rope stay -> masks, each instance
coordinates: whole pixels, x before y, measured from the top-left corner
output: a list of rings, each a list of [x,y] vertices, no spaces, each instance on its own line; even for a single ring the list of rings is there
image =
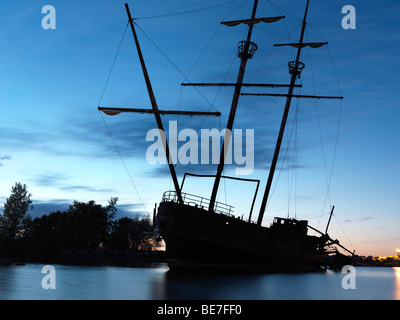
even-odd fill
[[[102,112],[100,110],[99,112],[100,114],[104,124],[110,137],[117,152],[124,167],[126,172],[137,195],[143,207],[144,211],[148,216],[149,214],[149,213],[146,208],[144,203],[135,184],[128,168],[123,158],[122,154],[119,149],[113,136],[110,129],[105,120]]]
[[[116,150],[128,176],[133,187],[146,214],[149,215],[149,213],[146,208],[144,203],[134,182],[129,170],[118,147],[109,127],[107,124],[102,112],[100,110],[99,112],[100,114],[103,122]],[[114,58],[103,89],[99,100],[98,105],[99,107],[101,103],[108,85],[113,70],[118,56],[124,39],[125,37],[126,31],[129,25],[129,23],[127,23],[124,29],[123,34],[119,43],[116,54]]]
[[[166,14],[153,16],[142,17],[136,18],[132,18],[135,20],[139,20],[152,19],[168,17],[180,15],[188,14],[201,11],[207,10],[222,6],[235,2],[239,1],[237,0],[231,0],[226,2],[225,2],[215,5],[201,8],[189,10],[173,13]]]
[[[326,160],[326,153],[323,141],[322,132],[322,128],[317,101],[315,103],[315,107],[317,114],[317,118],[323,162],[325,173],[325,178],[327,187],[321,215],[319,216],[320,220],[324,213],[325,206],[328,199],[332,208],[331,195],[331,184],[337,151],[343,103],[342,100],[343,96],[338,77],[329,48],[328,42],[320,42],[325,45],[326,45],[336,81],[340,96],[336,97],[323,97],[321,98],[340,99],[339,116],[336,132],[336,136],[333,153],[332,164],[329,169]],[[282,171],[284,170],[285,162],[290,161],[287,157],[289,146],[291,142],[293,132],[295,136],[294,147],[295,158],[297,155],[297,120],[298,106],[296,109],[291,131],[289,133],[286,151],[283,157],[278,175],[271,193],[273,194]],[[288,177],[288,199],[289,201],[287,211],[288,209],[288,216],[290,212],[290,203],[294,185],[295,201],[294,206],[295,214],[296,216],[297,205],[296,201],[297,193],[297,182],[294,180],[297,180],[296,173],[292,173],[292,177]],[[301,19],[284,9],[275,4],[271,0],[266,0],[271,6],[277,10],[280,14],[285,13],[301,21]],[[317,98],[313,71],[311,61],[310,50],[308,51],[309,56],[312,84],[314,92],[314,96],[304,96],[298,95],[299,98],[306,97],[313,97]],[[285,21],[286,37],[277,35],[266,31],[259,27],[257,29],[280,38],[279,42],[286,38],[290,39],[290,35],[293,30],[289,31]],[[307,25],[325,41],[323,37],[307,23]],[[297,160],[293,158],[293,168],[297,167]],[[261,67],[260,66],[253,75],[252,78],[254,77]],[[280,95],[266,94],[264,95],[278,96]],[[290,164],[288,163],[288,167],[290,170]],[[266,207],[270,204],[269,200]],[[262,63],[263,64],[267,57],[266,57]],[[247,94],[251,96],[255,94]],[[320,43],[315,43],[319,45]],[[269,52],[267,56],[271,53]]]
[[[119,44],[117,51],[112,64],[107,78],[102,92],[99,100],[98,105],[99,107],[103,98],[111,76],[113,70],[118,56],[124,39],[125,37],[126,32],[129,25],[129,23],[127,23],[125,27],[124,31]]]

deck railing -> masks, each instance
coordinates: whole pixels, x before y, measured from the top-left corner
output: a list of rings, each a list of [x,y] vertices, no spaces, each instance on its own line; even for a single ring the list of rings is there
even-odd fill
[[[210,202],[210,200],[206,198],[191,194],[181,192],[183,202],[186,204],[205,209],[208,209]],[[232,215],[233,209],[234,207],[227,204],[222,203],[216,201],[214,207],[214,212],[224,214],[230,216]],[[175,191],[166,191],[163,195],[162,201],[169,201],[178,202],[178,197]]]

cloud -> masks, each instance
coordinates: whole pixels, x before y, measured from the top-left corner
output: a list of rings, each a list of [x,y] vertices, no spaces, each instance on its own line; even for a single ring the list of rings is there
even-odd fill
[[[276,141],[277,131],[275,127],[264,127],[262,124],[255,122],[253,118],[247,116],[239,119],[238,124],[234,129],[242,129],[242,155],[245,156],[246,166],[249,159],[249,153],[254,152],[254,169],[260,169],[265,170],[269,169],[271,163]],[[179,161],[175,168],[178,175],[183,175],[184,172],[188,172],[202,174],[215,174],[217,166],[212,160],[211,139],[209,141],[209,159],[208,164],[203,162],[201,156],[202,152],[201,133],[200,129],[215,129],[217,135],[224,128],[217,122],[210,121],[199,128],[199,120],[178,118],[178,126],[177,131],[178,135],[184,129],[190,129],[195,131],[198,136],[193,138],[197,141],[197,164],[190,163],[185,165]],[[126,139],[123,133],[126,128],[126,123],[115,127],[120,147],[119,150],[126,154],[134,154],[143,161],[146,161],[145,156],[147,150],[155,141],[145,141],[145,136],[146,132],[137,134]],[[297,168],[302,169],[311,167],[302,163],[301,159],[294,162],[296,155],[292,145],[288,148],[284,141],[281,148],[280,161],[277,169],[286,170]],[[151,171],[146,174],[150,176],[169,175],[169,167],[164,163],[153,165]],[[247,151],[246,138],[247,134],[246,129],[254,129],[254,142],[253,151]],[[230,171],[237,168],[244,167],[244,165],[237,165],[236,159],[232,156],[233,164],[225,164],[225,172]],[[169,124],[168,120],[164,120],[164,127],[169,144],[171,149],[172,142],[169,135]],[[185,141],[176,141],[177,151],[190,140],[187,136]],[[308,144],[297,144],[304,149],[314,148],[317,144],[312,143]],[[148,124],[144,126],[146,130],[156,127],[153,122],[153,126]],[[222,139],[220,139],[220,147],[217,153],[218,161],[221,145],[222,147]],[[136,137],[136,143],[132,144],[133,137]],[[291,124],[287,130],[290,134]],[[235,135],[233,135],[231,140],[235,140]],[[164,162],[164,157],[160,159]],[[283,165],[280,163],[285,160]],[[279,127],[279,123],[275,126]]]
[[[32,179],[37,185],[47,187],[54,187],[60,190],[72,192],[80,192],[84,191],[91,192],[106,192],[111,193],[115,191],[113,189],[105,188],[97,188],[92,186],[84,185],[72,185],[68,183],[71,177],[59,172],[49,172],[51,173],[37,175]]]
[[[346,220],[341,223],[359,222],[362,221],[367,221],[373,219],[370,217],[365,217],[363,218],[351,220]]]
[[[105,118],[106,127],[101,118],[95,113],[93,117],[67,118],[62,120],[58,123],[50,123],[25,124],[19,127],[0,129],[0,134],[4,143],[14,148],[25,150],[29,146],[29,150],[39,150],[50,155],[82,157],[96,158],[100,157],[107,158],[115,158],[116,150],[113,140],[121,153],[126,157],[137,157],[147,148],[146,135],[147,131],[157,126],[153,117],[145,116],[139,119],[130,117],[116,119],[109,117]],[[112,138],[110,136],[108,130],[111,132]],[[6,131],[9,135],[5,135]]]
[[[59,187],[60,190],[62,190],[76,192],[82,191],[95,192],[113,192],[113,190],[111,189],[106,189],[96,188],[89,186],[75,185],[71,185],[73,186],[69,186]]]
[[[60,181],[64,181],[68,179],[69,179],[69,177],[62,173],[56,172],[53,173],[36,175],[33,179],[35,183],[41,186],[51,187],[54,186],[58,186],[60,183]]]
[[[73,201],[66,199],[58,199],[50,201],[33,201],[33,210],[27,212],[32,218],[41,217],[44,215],[49,215],[51,212],[62,211],[60,212],[67,211],[72,204],[73,206]],[[143,217],[147,215],[141,208],[141,204],[117,204],[117,211],[115,219],[119,219],[125,217],[135,218],[136,216]]]
[[[3,166],[2,161],[5,160],[11,160],[11,156],[5,155],[4,156],[0,156],[0,167],[2,167]]]

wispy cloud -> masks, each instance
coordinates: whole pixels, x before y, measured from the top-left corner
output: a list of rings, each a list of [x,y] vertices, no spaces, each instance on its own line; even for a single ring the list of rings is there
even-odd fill
[[[69,177],[62,173],[57,172],[53,172],[53,173],[44,174],[36,175],[33,179],[35,183],[41,186],[51,187],[54,186],[58,186],[60,183],[60,181],[64,181],[68,179]]]
[[[365,217],[363,218],[351,220],[349,219],[342,222],[343,223],[349,223],[354,222],[367,221],[373,219],[370,217]]]
[[[11,156],[5,155],[4,156],[0,156],[0,167],[1,167],[3,166],[2,161],[7,160],[11,160]]]
[[[33,218],[39,217],[50,214],[51,212],[62,211],[60,212],[67,211],[72,204],[73,204],[73,200],[63,199],[57,199],[50,201],[33,201],[33,210],[28,212]],[[136,204],[117,204],[116,209],[117,207],[117,213],[115,218],[118,219],[124,217],[129,217],[133,218],[137,216],[142,217],[148,215],[140,209],[142,205]]]
[[[76,192],[84,191],[93,192],[113,192],[113,190],[112,189],[108,189],[96,188],[89,186],[76,185],[73,185],[69,186],[65,186],[58,188],[61,190]]]
[[[97,188],[92,186],[86,185],[71,185],[70,183],[71,177],[59,172],[51,172],[46,174],[41,174],[34,177],[33,180],[36,184],[40,186],[57,188],[57,189],[70,192],[80,192],[84,191],[93,192],[107,192],[112,193],[114,190],[107,188]]]

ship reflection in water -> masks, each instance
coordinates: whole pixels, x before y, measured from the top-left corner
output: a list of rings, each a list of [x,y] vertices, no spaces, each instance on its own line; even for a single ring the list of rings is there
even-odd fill
[[[155,265],[151,268],[94,267],[54,265],[56,272],[56,290],[44,290],[40,284],[44,276],[41,272],[43,265],[35,264],[27,264],[22,266],[11,265],[5,266],[0,266],[0,300],[28,299],[41,300],[55,299],[60,300],[72,299],[77,300],[113,300],[117,299],[138,300],[177,300],[181,299],[190,300],[263,300],[276,299],[289,300],[293,299],[310,300],[329,300],[333,299],[348,300],[400,300],[400,268],[362,267],[356,267],[356,289],[343,289],[342,282],[346,274],[331,271],[316,273],[278,274],[200,274],[200,275],[172,273],[165,264]]]
[[[346,289],[342,288],[342,282],[346,274],[332,271],[317,273],[274,274],[232,275],[194,275],[166,272],[161,286],[162,290],[156,292],[155,299],[176,299],[257,300],[400,300],[400,268],[378,268],[356,267],[356,289]]]

